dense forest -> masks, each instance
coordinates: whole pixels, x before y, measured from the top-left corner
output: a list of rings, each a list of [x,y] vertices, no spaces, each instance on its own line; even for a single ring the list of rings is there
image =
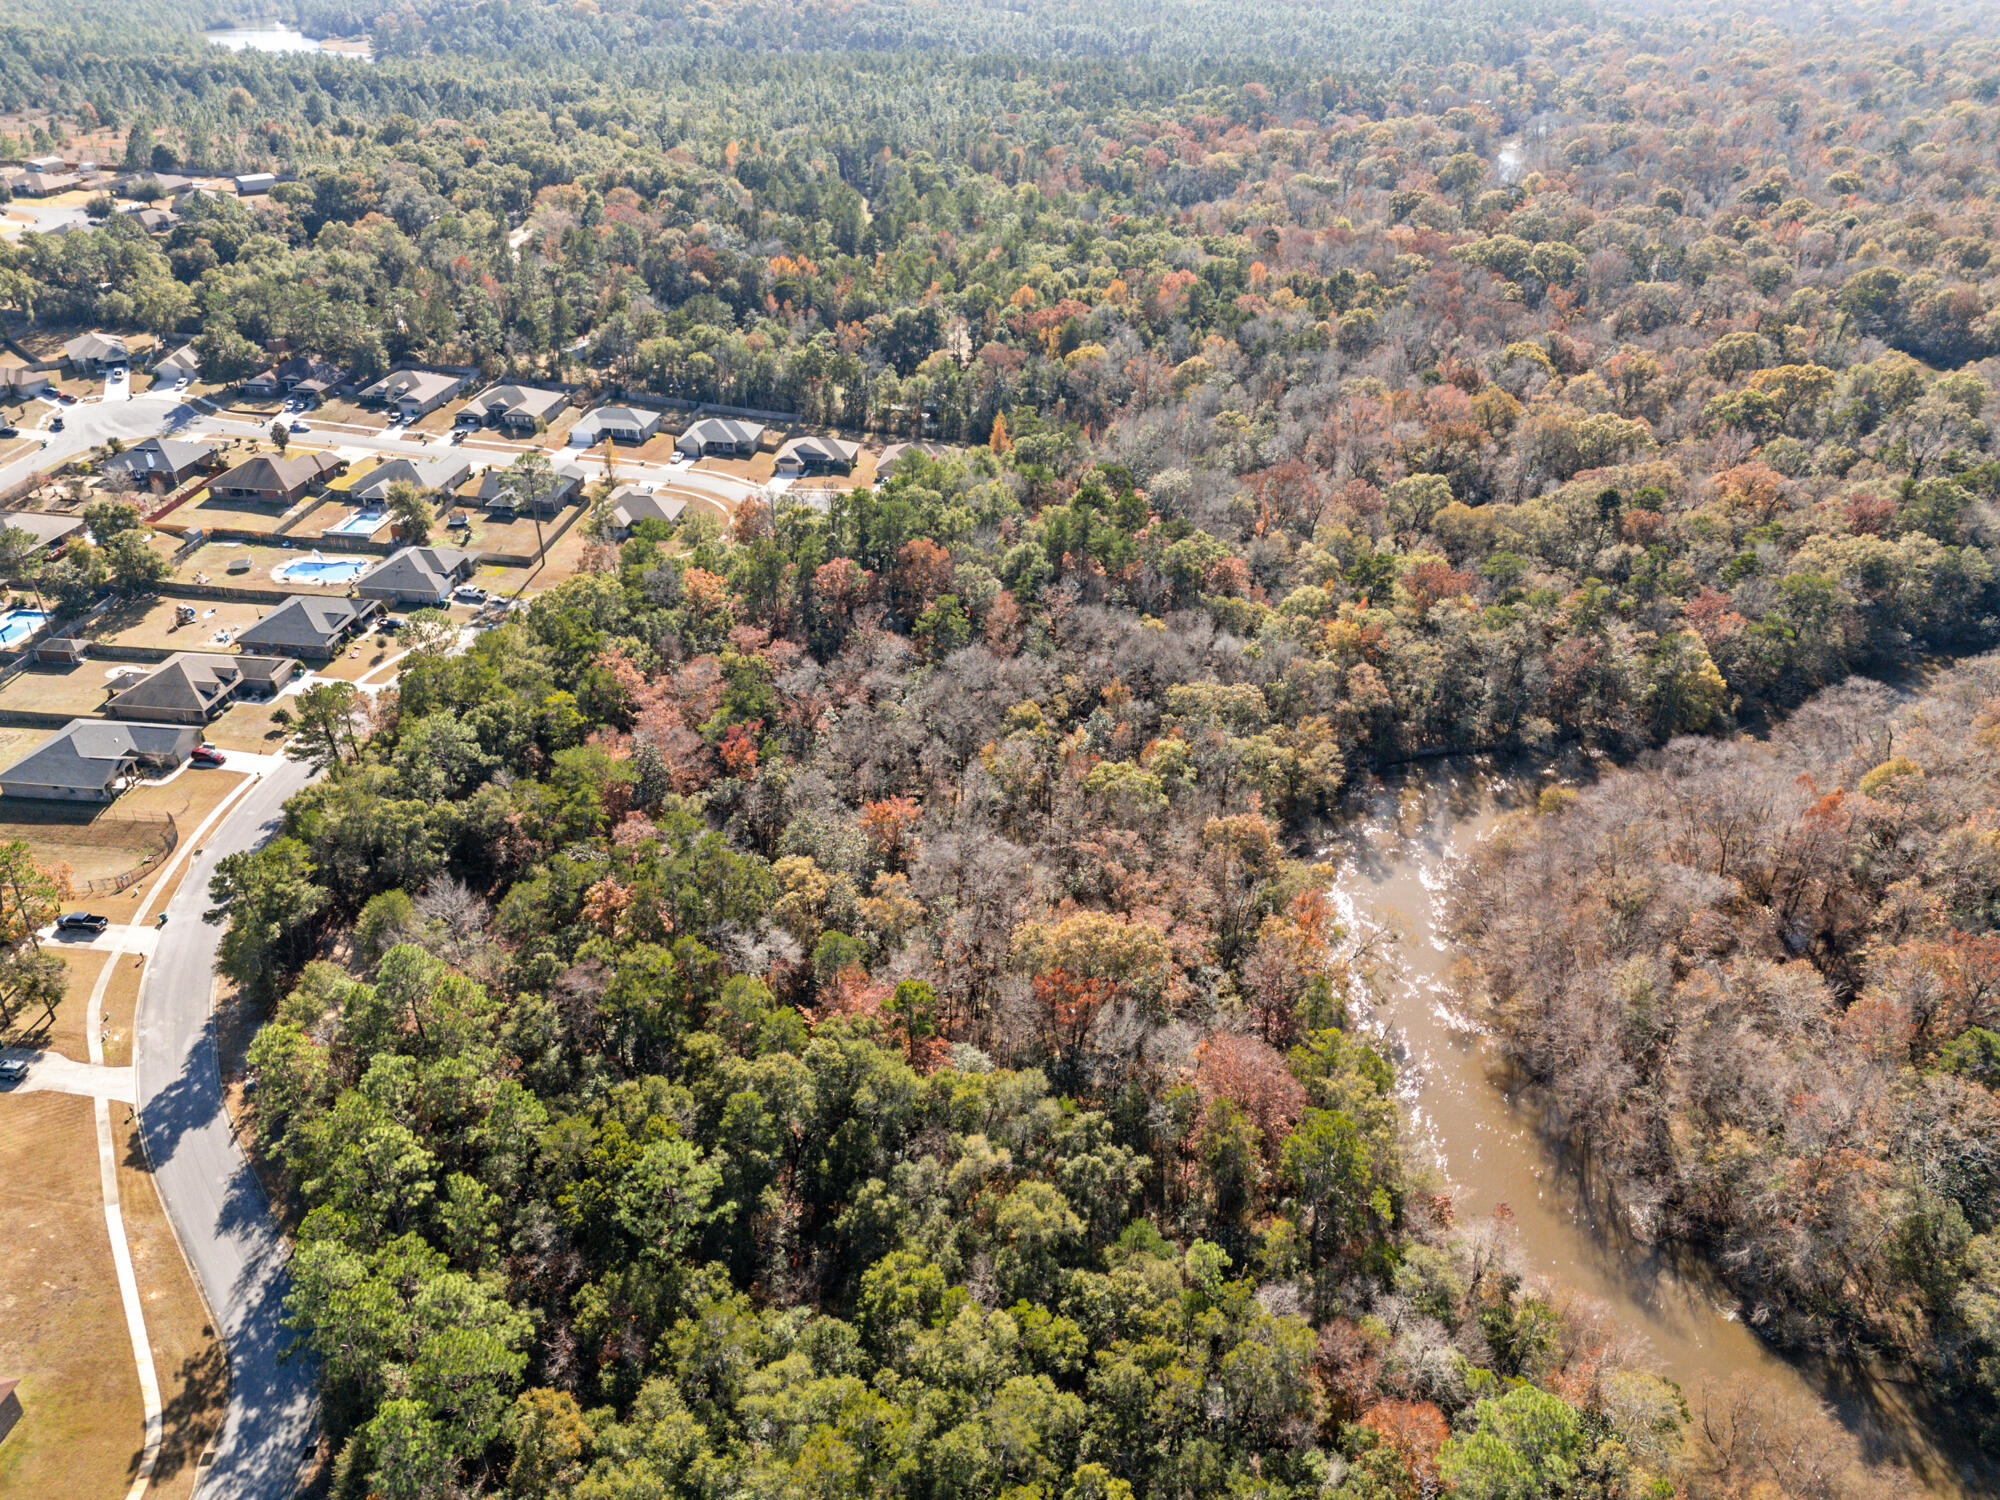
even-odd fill
[[[1628,1213],[1646,1232],[1701,1243],[1787,1338],[1907,1358],[1995,1430],[2000,1392],[2000,873],[1994,821],[2000,788],[2000,662],[1990,657],[1944,672],[1907,703],[1872,683],[1830,690],[1765,743],[1678,740],[1636,769],[1579,792],[1557,789],[1483,848],[1462,880],[1458,926],[1510,1051],[1540,1082],[1561,1126],[1609,1170]]]
[[[296,1324],[325,1370],[335,1495],[1296,1497],[1880,1495],[1888,1482],[1813,1465],[1775,1420],[1720,1442],[1598,1317],[1517,1273],[1503,1224],[1466,1224],[1403,1148],[1390,1064],[1350,1021],[1324,889],[1296,834],[1371,766],[1450,748],[1642,747],[1773,720],[1849,674],[1994,644],[2000,269],[1993,265],[2000,42],[1978,8],[1739,13],[1701,6],[1091,6],[333,3],[227,13],[370,37],[378,60],[220,52],[196,35],[205,7],[28,1],[0,38],[0,107],[24,150],[107,132],[134,171],[278,169],[268,200],[192,199],[162,238],[128,221],[0,246],[0,309],[193,338],[210,374],[247,372],[279,338],[357,369],[430,359],[751,406],[957,445],[870,492],[639,533],[462,653],[421,644],[391,694],[315,689],[299,743],[328,773],[290,806],[281,838],[218,877],[228,974],[274,1009],[254,1052],[258,1126],[307,1207],[294,1265]],[[1852,1335],[1906,1351],[1973,1410],[1996,1403],[1990,1010],[1979,974],[1988,787],[1963,694],[1884,750],[1828,747],[1815,709],[1766,749],[1681,749],[1653,809],[1592,791],[1514,834],[1489,876],[1538,927],[1467,923],[1526,1064],[1569,1087],[1577,1132],[1605,1138],[1652,1229],[1702,1240],[1804,1337]],[[1722,854],[1679,798],[1739,796]],[[1637,1091],[1655,1048],[1704,1065]]]

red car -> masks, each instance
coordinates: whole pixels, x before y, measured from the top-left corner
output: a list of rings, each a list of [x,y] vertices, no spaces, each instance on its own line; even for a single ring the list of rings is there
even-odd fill
[[[201,744],[191,752],[190,761],[192,765],[208,767],[220,766],[226,763],[226,755],[213,745]]]

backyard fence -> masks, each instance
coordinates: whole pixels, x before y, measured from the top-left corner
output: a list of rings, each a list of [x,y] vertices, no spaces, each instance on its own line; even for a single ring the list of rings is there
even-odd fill
[[[172,813],[159,814],[126,814],[100,818],[92,826],[93,830],[107,823],[113,824],[121,833],[125,831],[152,836],[136,846],[148,850],[137,867],[120,875],[82,882],[75,888],[79,896],[100,896],[120,893],[157,870],[177,848],[180,838],[177,823]],[[120,841],[108,837],[106,842],[116,847]]]

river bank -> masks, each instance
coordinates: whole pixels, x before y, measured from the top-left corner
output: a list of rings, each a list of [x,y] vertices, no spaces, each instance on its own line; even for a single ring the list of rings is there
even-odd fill
[[[1591,774],[1586,761],[1543,774],[1464,759],[1401,769],[1357,791],[1350,820],[1324,840],[1319,857],[1339,869],[1334,896],[1366,1007],[1363,1020],[1390,1045],[1415,1154],[1448,1184],[1456,1219],[1465,1226],[1497,1216],[1510,1222],[1522,1268],[1566,1293],[1593,1301],[1644,1347],[1653,1366],[1680,1384],[1696,1417],[1746,1389],[1832,1410],[1865,1462],[1906,1467],[1928,1492],[1946,1496],[1993,1494],[1991,1486],[1966,1478],[1964,1458],[1946,1454],[1934,1439],[1916,1389],[1854,1365],[1783,1356],[1752,1329],[1757,1310],[1744,1308],[1702,1262],[1634,1239],[1605,1186],[1545,1138],[1532,1095],[1511,1086],[1497,1045],[1460,1003],[1454,979],[1459,960],[1446,933],[1444,900],[1457,863],[1511,811],[1530,802],[1552,780]]]

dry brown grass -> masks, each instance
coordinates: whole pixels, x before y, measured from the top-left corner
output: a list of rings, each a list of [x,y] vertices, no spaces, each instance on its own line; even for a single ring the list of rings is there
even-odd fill
[[[86,1019],[88,997],[103,966],[112,955],[77,945],[53,943],[45,945],[62,958],[71,973],[65,995],[51,1021],[44,1022],[44,1012],[39,1005],[25,1008],[0,1035],[5,1046],[54,1051],[79,1062],[88,1059]]]
[[[21,758],[53,736],[55,730],[7,726],[0,726],[0,767],[10,765]]]
[[[120,810],[131,813],[171,813],[184,836],[191,836],[200,821],[246,778],[243,774],[225,770],[190,768],[168,781],[141,785],[129,792],[117,805]]]
[[[760,451],[750,458],[703,458],[693,466],[699,471],[720,474],[762,486],[774,476],[776,458],[775,451]]]
[[[71,667],[30,666],[0,688],[0,709],[87,717],[96,714],[108,695],[110,673],[123,664],[109,664],[99,661],[86,661]]]
[[[204,732],[207,741],[226,751],[235,750],[264,754],[278,753],[289,732],[275,724],[272,714],[289,706],[286,700],[268,702],[242,702],[234,705],[212,721]]]
[[[72,804],[0,798],[0,842],[18,839],[28,841],[38,861],[48,868],[67,866],[70,877],[77,883],[118,877],[139,866],[164,835],[164,829],[125,817],[126,804]]]
[[[437,435],[448,434],[456,424],[456,418],[468,403],[469,397],[462,396],[448,402],[437,410],[428,414],[409,426],[408,431]]]
[[[316,675],[351,682],[357,681],[387,663],[401,649],[395,645],[393,635],[383,635],[370,631],[356,638],[341,655],[316,669]]]
[[[173,576],[178,582],[192,582],[198,572],[214,584],[268,590],[281,594],[345,595],[352,581],[334,585],[318,585],[305,580],[277,581],[271,571],[281,564],[310,554],[311,546],[289,548],[277,543],[212,542],[202,546],[181,563]],[[245,572],[229,573],[228,564],[239,557],[251,559],[251,567]]]
[[[136,788],[118,806],[131,808],[144,793],[147,799],[136,803],[136,811],[173,813],[183,842],[159,869],[118,895],[99,899],[115,920],[128,921],[144,903],[150,912],[156,912],[178,884],[189,862],[181,856],[195,838],[199,825],[231,792],[248,780],[247,774],[218,769],[190,770],[168,784]],[[164,878],[166,884],[158,901],[150,900]]]
[[[23,1496],[121,1496],[135,1474],[143,1442],[143,1410],[103,1217],[92,1101],[81,1097],[41,1093],[0,1096],[0,1180],[7,1183],[6,1255],[0,1257],[0,1368],[17,1379],[24,1416],[0,1448],[0,1493]]]
[[[120,602],[93,624],[92,639],[116,645],[183,651],[229,651],[214,639],[217,630],[227,630],[232,637],[270,614],[276,605],[250,602],[151,599]],[[192,603],[198,617],[192,625],[176,625],[176,609],[183,603]]]
[[[125,1229],[143,1305],[162,1402],[163,1434],[148,1500],[185,1500],[196,1486],[199,1457],[222,1429],[228,1390],[227,1357],[162,1206],[129,1109],[113,1103],[111,1110],[119,1167],[119,1192]]]
[[[273,534],[289,512],[274,503],[222,499],[204,491],[199,496],[184,503],[172,513],[176,523],[211,531],[222,529],[266,535]]]
[[[139,954],[118,954],[110,957],[112,976],[107,986],[103,1002],[103,1055],[106,1066],[124,1067],[132,1065],[132,1042],[137,1000],[146,960]]]

